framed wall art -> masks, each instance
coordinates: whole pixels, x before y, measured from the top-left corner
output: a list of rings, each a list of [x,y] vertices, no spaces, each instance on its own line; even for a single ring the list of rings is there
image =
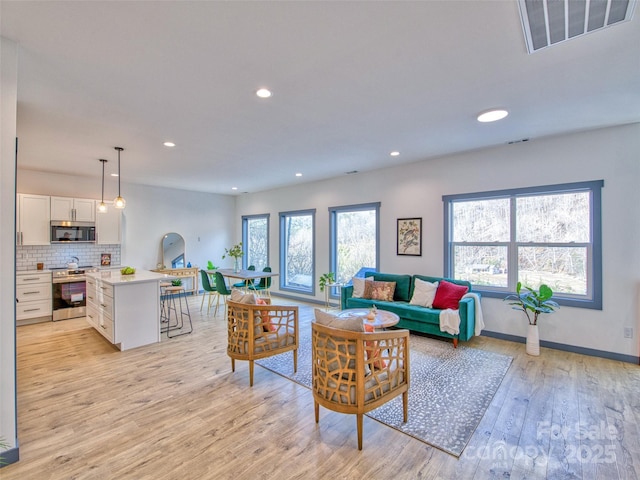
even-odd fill
[[[102,254],[101,255],[101,266],[110,266],[111,264],[111,254],[109,253],[104,253]]]
[[[422,218],[399,218],[397,221],[397,255],[421,256],[422,244]]]

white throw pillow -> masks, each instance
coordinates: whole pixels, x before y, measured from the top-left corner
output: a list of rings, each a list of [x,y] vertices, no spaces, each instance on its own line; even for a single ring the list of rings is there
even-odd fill
[[[365,281],[371,281],[372,277],[361,278],[359,277],[353,277],[352,280],[353,287],[352,298],[362,298],[364,295],[365,285]]]
[[[432,283],[416,278],[415,282],[413,295],[410,301],[410,305],[417,305],[429,308],[432,308],[433,303],[439,282]]]
[[[230,299],[232,302],[246,304],[256,304],[256,297],[254,293],[248,293],[246,294],[239,290],[234,288],[231,292]]]

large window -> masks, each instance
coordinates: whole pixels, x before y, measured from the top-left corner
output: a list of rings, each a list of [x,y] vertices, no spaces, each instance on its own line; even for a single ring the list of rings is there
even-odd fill
[[[601,250],[601,189],[604,181],[587,182],[510,190],[447,196],[443,197],[445,212],[445,275],[469,281],[486,296],[504,297],[508,292],[513,292],[518,281],[528,286],[537,288],[543,282],[553,289],[555,298],[560,304],[598,309],[602,309]]]
[[[243,267],[246,268],[251,265],[255,266],[257,271],[261,271],[264,267],[269,266],[269,214],[262,215],[242,216],[242,231],[243,245],[245,254],[243,257]]]
[[[299,293],[314,293],[315,262],[314,257],[315,210],[309,210],[280,213],[280,289],[292,291]]]
[[[364,204],[329,208],[330,220],[330,271],[336,272],[336,282],[341,283],[346,283],[363,267],[377,268],[379,253],[379,215],[380,203]],[[331,296],[336,297],[339,293],[338,289],[332,289]]]

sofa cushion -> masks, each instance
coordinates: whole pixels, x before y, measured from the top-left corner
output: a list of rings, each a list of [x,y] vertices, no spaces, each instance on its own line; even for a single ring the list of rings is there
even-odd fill
[[[417,305],[429,308],[432,307],[436,292],[439,282],[429,282],[419,279],[414,279],[415,284],[410,303],[412,305]]]
[[[395,301],[403,301],[408,302],[410,301],[411,277],[410,275],[396,274],[374,273],[372,278],[376,281],[389,282],[395,282],[396,284],[393,299]]]
[[[393,301],[394,297],[394,293],[396,286],[396,282],[368,281],[366,281],[365,286],[364,294],[362,298],[374,300],[389,301]]]
[[[440,309],[458,309],[460,299],[469,290],[467,286],[454,284],[445,280],[443,280],[439,283],[433,303],[433,308]]]
[[[364,294],[365,286],[365,281],[368,280],[373,280],[369,277],[364,279],[362,278],[353,277],[352,279],[353,289],[352,296],[355,298],[362,298]]]

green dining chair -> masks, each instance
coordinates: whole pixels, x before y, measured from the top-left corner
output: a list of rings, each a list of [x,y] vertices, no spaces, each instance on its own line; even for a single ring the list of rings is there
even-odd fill
[[[250,284],[254,282],[251,280],[246,280],[244,281],[238,282],[232,285],[234,286],[232,287],[244,289],[250,288]],[[247,267],[247,270],[255,271],[255,265],[251,265]]]
[[[203,292],[201,306],[200,311],[202,311],[205,298],[208,292],[208,303],[207,314],[209,314],[214,294],[218,294],[216,288],[212,286],[210,281],[209,276],[206,271],[200,269]]]
[[[249,285],[249,289],[257,292],[263,291],[266,296],[271,299],[270,289],[271,283],[271,277],[261,277],[258,284],[253,284]],[[271,267],[264,267],[262,272],[270,272],[272,271]]]
[[[223,275],[219,272],[215,272],[215,286],[218,296],[216,306],[214,313],[214,317],[217,313],[220,301],[220,298],[222,295],[225,308],[225,317],[226,313],[227,306],[226,301],[226,297],[230,295],[231,293],[227,286]]]

